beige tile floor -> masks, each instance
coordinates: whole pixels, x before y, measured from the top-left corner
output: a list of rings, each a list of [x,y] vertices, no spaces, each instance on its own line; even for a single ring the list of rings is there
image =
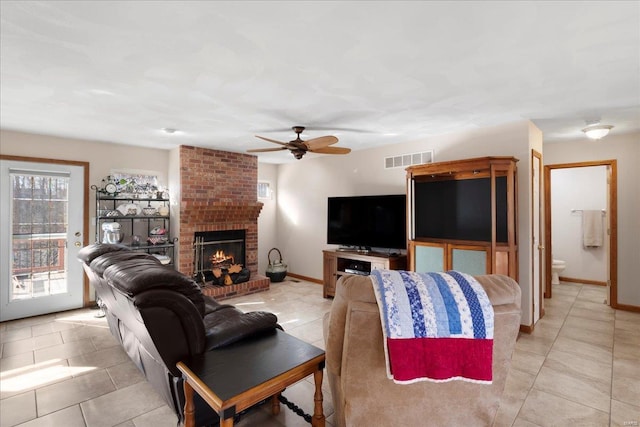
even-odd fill
[[[502,403],[496,419],[495,426],[638,426],[640,421],[640,314],[613,310],[603,304],[605,288],[564,283],[554,288],[554,298],[546,301],[546,316],[537,324],[533,334],[521,336],[518,340]],[[71,426],[174,427],[177,418],[152,389],[111,336],[104,320],[95,318],[95,310],[83,309],[9,322],[0,324],[1,357],[0,362],[0,426]],[[322,348],[322,316],[331,307],[331,301],[323,299],[320,285],[288,280],[273,284],[269,292],[228,300],[245,311],[264,310],[275,312],[288,332]],[[267,404],[245,414],[237,425],[241,427],[258,427],[306,426],[304,420],[284,407],[276,418],[271,415]],[[309,378],[287,389],[284,394],[308,413],[312,412],[313,381]],[[323,387],[325,396],[324,410],[330,427],[333,420],[333,407],[326,380]]]

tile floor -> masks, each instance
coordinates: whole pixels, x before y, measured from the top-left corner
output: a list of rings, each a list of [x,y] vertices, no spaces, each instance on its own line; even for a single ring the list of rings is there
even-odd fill
[[[512,366],[495,426],[638,426],[640,422],[640,313],[616,311],[603,304],[605,288],[564,283],[555,287],[553,299],[545,301],[547,315],[537,324],[533,335],[521,335],[517,343]],[[84,309],[8,322],[0,324],[1,351],[0,366],[0,423],[1,427],[22,426],[66,426],[175,427],[176,417],[147,383],[109,333],[105,320],[94,318],[95,310]],[[286,281],[274,284],[269,292],[228,300],[244,311],[265,310],[274,312],[288,332],[322,348],[322,316],[331,307],[331,301],[323,299],[320,285],[307,282]],[[246,413],[237,425],[241,427],[308,426],[303,419],[284,407],[277,417],[271,416],[268,404]],[[309,378],[287,389],[284,394],[308,413],[312,413],[313,380]],[[326,425],[332,426],[333,410],[329,389],[324,383]]]

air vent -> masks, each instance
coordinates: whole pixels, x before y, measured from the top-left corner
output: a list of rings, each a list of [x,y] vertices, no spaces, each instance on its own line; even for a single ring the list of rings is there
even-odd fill
[[[404,154],[385,158],[385,169],[397,168],[402,167],[407,167],[413,165],[433,163],[433,157],[434,151],[430,150],[424,152],[408,154]]]

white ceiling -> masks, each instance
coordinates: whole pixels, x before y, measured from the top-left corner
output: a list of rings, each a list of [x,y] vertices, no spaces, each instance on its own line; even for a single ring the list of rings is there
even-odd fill
[[[284,141],[293,139],[292,125],[308,126],[302,139],[332,134],[341,139],[337,145],[358,149],[421,139],[429,136],[529,119],[543,131],[546,142],[578,138],[588,119],[615,126],[612,133],[640,132],[640,1],[487,2],[383,2],[294,2],[64,1],[35,2],[0,1],[0,126],[5,129],[162,148],[186,144],[240,152],[250,148],[271,148],[276,146],[253,137],[257,134]],[[294,159],[288,152],[260,154],[260,161],[280,163]],[[162,127],[179,129],[172,136],[161,131]]]

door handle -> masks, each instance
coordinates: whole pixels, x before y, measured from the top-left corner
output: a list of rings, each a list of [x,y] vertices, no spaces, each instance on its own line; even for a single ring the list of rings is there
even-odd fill
[[[541,245],[539,245],[538,248],[540,250],[545,250],[545,247]]]

